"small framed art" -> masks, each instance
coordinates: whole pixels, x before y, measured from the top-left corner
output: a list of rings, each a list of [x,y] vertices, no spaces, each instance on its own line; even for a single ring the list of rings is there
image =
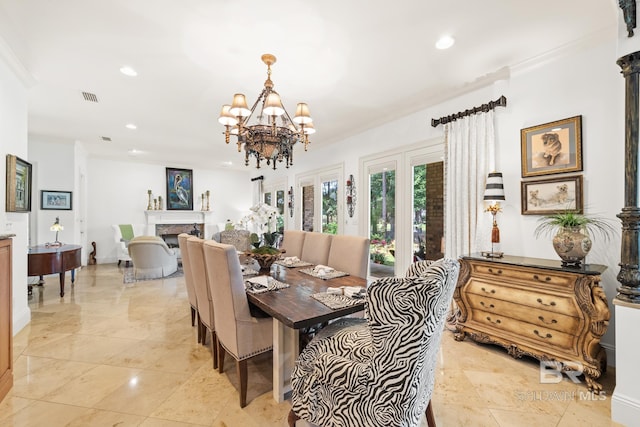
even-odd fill
[[[581,115],[527,128],[521,130],[521,143],[522,177],[528,177],[582,171],[582,165]]]
[[[582,213],[583,209],[583,196],[582,175],[568,177],[523,181],[521,184],[521,199],[522,215],[544,215],[558,213],[568,210],[573,210],[577,213]]]
[[[8,154],[6,158],[6,203],[5,208],[6,212],[31,212],[32,177],[32,165],[16,156]]]
[[[166,167],[166,192],[167,210],[193,210],[193,170],[189,169],[180,169]]]
[[[41,210],[72,210],[72,191],[61,191],[41,190]]]

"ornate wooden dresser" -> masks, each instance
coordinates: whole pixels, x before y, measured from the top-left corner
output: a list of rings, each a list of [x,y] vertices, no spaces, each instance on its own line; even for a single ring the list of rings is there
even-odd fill
[[[510,256],[497,259],[488,259],[479,255],[461,257],[461,270],[454,297],[457,306],[452,321],[456,340],[462,341],[467,335],[476,341],[501,345],[514,357],[530,356],[540,360],[561,362],[563,371],[582,369],[589,389],[598,393],[602,388],[596,380],[606,370],[606,354],[599,341],[607,329],[610,313],[606,297],[599,283],[601,274],[607,266],[597,265],[584,265],[580,268],[563,268],[560,261]]]

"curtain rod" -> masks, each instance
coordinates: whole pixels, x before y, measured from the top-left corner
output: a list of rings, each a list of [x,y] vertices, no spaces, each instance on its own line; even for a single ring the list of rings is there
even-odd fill
[[[264,180],[264,176],[262,175],[260,175],[260,176],[252,178],[251,179],[252,182],[259,180]]]
[[[447,116],[442,117],[438,119],[432,119],[431,122],[432,127],[436,127],[440,124],[445,124],[455,120],[461,118],[480,112],[487,112],[499,106],[506,107],[507,103],[507,98],[503,95],[495,101],[490,101],[490,102],[477,107],[460,112]]]

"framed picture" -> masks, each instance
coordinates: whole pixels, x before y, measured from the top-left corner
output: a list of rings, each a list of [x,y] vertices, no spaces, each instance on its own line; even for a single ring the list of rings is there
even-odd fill
[[[166,170],[166,192],[167,210],[193,210],[193,170],[189,169],[180,169],[167,167]]]
[[[521,206],[523,215],[542,215],[558,213],[568,210],[574,210],[578,213],[582,213],[583,209],[583,196],[582,175],[568,177],[523,181],[521,184]]]
[[[32,173],[32,165],[29,163],[13,155],[8,154],[6,158],[6,204],[5,208],[6,212],[31,212]]]
[[[552,174],[582,171],[581,115],[528,128],[521,130],[522,177],[528,177]]]
[[[68,191],[59,191],[41,190],[41,210],[72,210],[72,192]]]

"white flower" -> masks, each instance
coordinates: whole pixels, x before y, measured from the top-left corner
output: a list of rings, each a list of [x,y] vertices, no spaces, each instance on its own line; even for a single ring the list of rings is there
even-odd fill
[[[250,213],[244,217],[240,221],[248,230],[251,226],[252,230],[258,234],[269,233],[277,230],[277,222],[280,215],[277,209],[265,203],[261,203],[250,208]]]

